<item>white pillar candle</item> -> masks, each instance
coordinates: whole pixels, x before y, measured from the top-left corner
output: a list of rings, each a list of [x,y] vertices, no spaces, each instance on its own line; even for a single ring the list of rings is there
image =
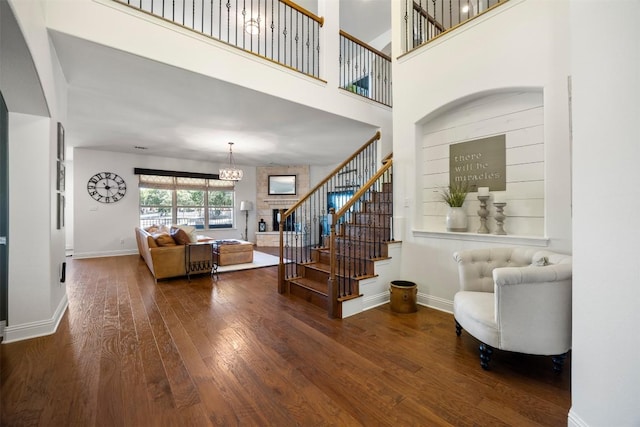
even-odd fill
[[[478,196],[489,196],[489,187],[478,187]]]
[[[494,198],[493,202],[496,203],[505,203],[506,199],[505,195],[503,194],[495,194],[494,192]]]

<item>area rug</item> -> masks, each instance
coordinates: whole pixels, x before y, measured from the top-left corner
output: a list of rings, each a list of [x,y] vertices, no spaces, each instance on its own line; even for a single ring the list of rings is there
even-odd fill
[[[242,270],[250,269],[259,268],[278,265],[279,261],[279,257],[274,256],[266,253],[260,252],[253,250],[253,263],[247,263],[231,265],[223,266],[218,267],[218,273],[226,272]]]

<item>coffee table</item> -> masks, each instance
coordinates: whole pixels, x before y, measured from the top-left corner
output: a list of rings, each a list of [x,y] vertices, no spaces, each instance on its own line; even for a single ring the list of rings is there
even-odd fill
[[[224,240],[219,240],[211,241],[211,246],[213,262],[213,269],[212,274],[217,274],[218,266],[222,266],[247,263],[253,262],[253,243],[246,241],[234,239],[226,239]]]

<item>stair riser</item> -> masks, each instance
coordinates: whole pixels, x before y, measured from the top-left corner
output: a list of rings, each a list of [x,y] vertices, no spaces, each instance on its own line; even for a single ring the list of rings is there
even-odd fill
[[[325,283],[329,280],[329,273],[309,267],[304,267],[301,276],[318,282]]]
[[[339,257],[336,267],[336,274],[341,276],[350,277],[357,277],[374,274],[374,269],[373,262],[369,261],[370,260],[353,259],[343,257]]]
[[[289,292],[290,294],[303,299],[308,302],[321,308],[324,310],[328,310],[328,304],[327,297],[321,295],[306,288],[300,286],[294,283],[289,283]]]
[[[353,223],[358,224],[374,226],[389,226],[391,221],[391,214],[367,213],[356,213],[353,218]]]
[[[393,193],[389,192],[376,192],[378,193],[373,193],[373,200],[371,201],[378,202],[389,202],[393,201]]]
[[[359,226],[347,225],[345,228],[345,232],[344,236],[351,239],[356,240],[383,241],[388,241],[390,238],[390,232],[389,228],[385,228],[379,227],[376,228]]]
[[[364,204],[363,212],[374,213],[381,213],[392,214],[392,203],[390,202],[374,203],[376,202],[368,202]]]
[[[346,242],[342,239],[336,239],[336,251],[340,254],[352,257],[356,257],[368,259],[368,258],[387,257],[387,245],[382,243],[374,243],[354,241],[350,241]]]

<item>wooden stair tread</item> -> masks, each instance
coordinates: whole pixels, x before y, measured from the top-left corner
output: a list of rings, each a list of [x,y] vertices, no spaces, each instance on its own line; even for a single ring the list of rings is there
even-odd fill
[[[328,296],[327,290],[329,285],[326,283],[317,282],[317,281],[302,277],[299,277],[294,279],[289,279],[289,282],[294,283],[298,285],[313,291],[324,296]]]
[[[319,262],[312,262],[304,265],[307,268],[312,268],[325,272],[330,272],[330,265],[328,264],[323,263]]]
[[[364,295],[360,294],[356,295],[352,295],[341,297],[339,297],[338,300],[339,302],[343,302],[354,299],[362,297]]]

